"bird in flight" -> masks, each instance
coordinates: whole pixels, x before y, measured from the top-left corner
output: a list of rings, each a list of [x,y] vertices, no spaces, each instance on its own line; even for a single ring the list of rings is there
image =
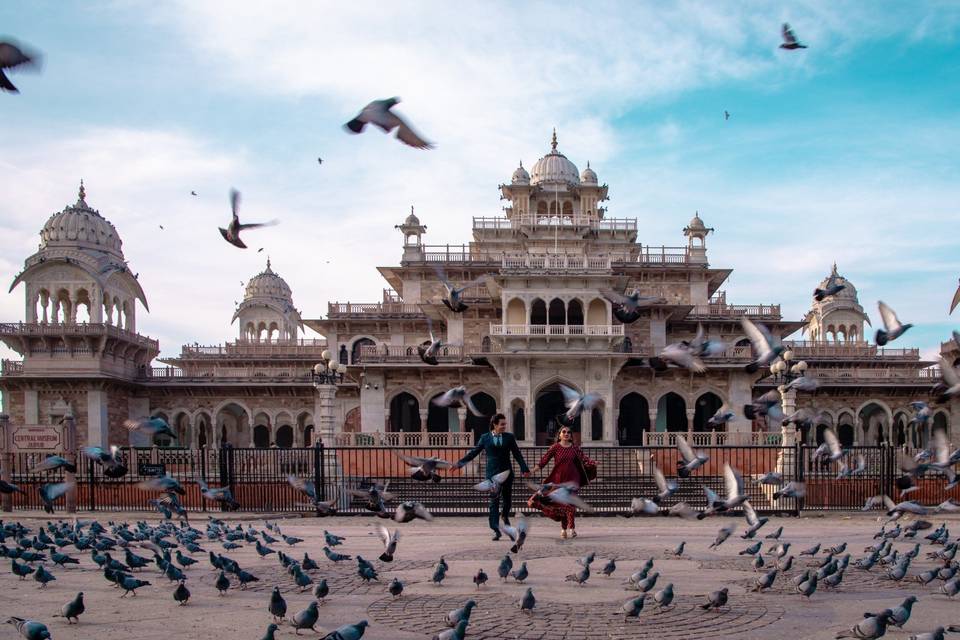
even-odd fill
[[[429,149],[434,146],[416,134],[407,122],[390,110],[401,101],[397,96],[382,100],[376,100],[365,106],[359,114],[345,125],[346,130],[356,134],[361,133],[367,124],[372,124],[380,128],[387,133],[397,128],[396,138],[408,146],[420,149]]]
[[[32,65],[34,66],[39,64],[39,56],[36,54],[29,54],[25,52],[18,46],[8,41],[0,41],[0,89],[12,93],[20,93],[17,88],[4,73],[4,69],[10,69],[24,65]]]
[[[958,286],[951,303],[950,310],[950,314],[954,313],[953,312],[960,303],[960,286]]]
[[[724,116],[725,120],[729,120],[730,117],[730,113],[726,110],[724,110]]]
[[[807,46],[800,43],[799,42],[794,32],[787,23],[784,23],[782,27],[782,35],[783,41],[778,48],[789,50],[793,50],[807,48]]]
[[[191,193],[192,196],[196,196],[198,195],[197,192],[192,190]]]
[[[227,242],[239,248],[247,248],[240,238],[240,232],[244,230],[276,225],[278,221],[274,220],[264,223],[253,223],[241,224],[239,220],[238,213],[240,198],[240,192],[234,189],[230,193],[232,212],[232,220],[226,229],[218,228],[221,234]]]

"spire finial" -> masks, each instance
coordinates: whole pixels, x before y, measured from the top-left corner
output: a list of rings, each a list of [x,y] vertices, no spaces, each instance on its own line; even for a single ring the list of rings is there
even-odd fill
[[[552,151],[556,151],[558,142],[557,141],[556,129],[554,126],[552,135],[551,144]]]
[[[839,276],[838,272],[837,265],[836,261],[834,261],[832,267],[831,275],[834,276]]]
[[[81,178],[79,189],[78,198],[78,204],[85,204],[85,189],[83,179]]]
[[[271,260],[269,256],[267,258],[266,266],[266,270],[267,272],[271,271]]]
[[[520,168],[523,168],[522,162],[522,158],[519,163]]]
[[[411,204],[410,209],[410,211],[411,215],[414,215],[414,205]]]

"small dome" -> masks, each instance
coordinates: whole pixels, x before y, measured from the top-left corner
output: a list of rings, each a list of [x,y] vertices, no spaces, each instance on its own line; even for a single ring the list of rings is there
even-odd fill
[[[821,280],[816,288],[822,289],[826,288],[832,279],[838,284],[844,285],[846,287],[826,300],[846,299],[858,303],[858,292],[854,285],[844,277],[838,273],[836,263],[834,263],[830,274]]]
[[[530,175],[523,166],[521,161],[519,166],[513,173],[511,183],[515,185],[530,185]]]
[[[406,217],[404,221],[404,225],[409,226],[419,226],[420,224],[419,218],[415,215],[414,210],[412,205],[410,214]]]
[[[697,211],[695,215],[688,224],[688,228],[691,230],[696,230],[698,231],[706,229],[705,225],[699,216]]]
[[[531,171],[531,184],[535,185],[543,183],[566,183],[572,185],[580,184],[579,171],[575,165],[557,150],[557,140],[555,129],[551,141],[551,151],[535,163]]]
[[[41,239],[41,250],[48,247],[70,247],[97,250],[112,254],[122,259],[122,243],[115,227],[95,210],[88,206],[85,200],[85,189],[81,180],[78,200],[75,205],[68,206],[60,212],[53,214],[44,225],[40,233]]]
[[[266,269],[262,272],[254,277],[247,283],[244,298],[244,302],[254,299],[268,299],[281,300],[292,305],[292,292],[289,286],[284,279],[272,271],[270,261],[268,258]]]
[[[598,178],[596,173],[590,167],[589,160],[587,166],[581,174],[580,179],[583,184],[588,185],[594,185],[598,184]]]

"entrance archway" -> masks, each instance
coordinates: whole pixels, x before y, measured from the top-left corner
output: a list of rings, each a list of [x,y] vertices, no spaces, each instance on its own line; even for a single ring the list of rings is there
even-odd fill
[[[290,425],[284,425],[279,428],[276,433],[276,439],[275,441],[278,448],[291,448],[293,445],[294,436],[293,429]]]
[[[220,409],[216,415],[216,423],[220,426],[221,446],[228,442],[235,447],[246,447],[251,445],[248,434],[250,416],[246,410],[237,403],[229,403]]]
[[[712,392],[706,392],[696,400],[693,430],[697,432],[705,432],[713,430],[708,425],[709,419],[723,406],[723,402],[721,398]],[[726,431],[725,425],[719,430]]]
[[[496,402],[494,398],[485,392],[479,392],[472,395],[470,398],[476,408],[481,412],[482,416],[476,416],[468,411],[465,426],[467,431],[473,432],[474,436],[474,442],[479,441],[480,437],[489,430],[490,420],[497,411]]]
[[[645,397],[635,391],[624,396],[619,402],[618,429],[618,441],[621,446],[641,446],[643,442],[643,434],[650,430],[649,406]]]
[[[428,412],[428,421],[427,425],[428,431],[434,433],[454,431],[459,430],[459,421],[457,413],[457,408],[441,406],[434,403],[435,400],[444,394],[437,394],[430,402]]]
[[[682,432],[687,432],[686,404],[684,398],[675,392],[669,392],[660,398],[658,403],[657,422],[657,431]]]
[[[863,437],[862,441],[866,444],[874,444],[879,445],[889,440],[889,424],[887,412],[883,406],[877,402],[869,402],[858,412],[858,416]]]
[[[567,409],[558,383],[553,383],[543,388],[538,394],[535,403],[535,442],[539,447],[552,442],[555,438],[559,425],[565,424],[565,414]],[[569,426],[573,429],[575,442],[580,442],[581,420],[579,416]]]
[[[392,399],[390,405],[390,432],[414,432],[420,430],[419,407],[419,401],[412,394],[405,392],[401,392]]]
[[[268,427],[264,425],[255,425],[253,432],[253,445],[257,448],[268,448],[270,445],[270,435]]]

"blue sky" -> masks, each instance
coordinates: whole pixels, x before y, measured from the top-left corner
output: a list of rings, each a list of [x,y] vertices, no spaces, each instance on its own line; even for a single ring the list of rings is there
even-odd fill
[[[133,270],[139,273],[153,312],[139,315],[139,331],[160,339],[164,355],[175,354],[183,342],[220,343],[237,335],[229,323],[242,282],[262,269],[267,252],[293,289],[295,302],[307,318],[326,314],[326,301],[377,301],[384,285],[374,266],[399,262],[401,238],[393,229],[414,203],[433,244],[468,242],[472,216],[501,214],[496,185],[508,180],[519,159],[528,167],[547,150],[551,128],[557,126],[561,150],[582,169],[588,161],[610,188],[609,216],[639,218],[643,244],[679,246],[681,231],[696,209],[717,232],[708,242],[711,265],[736,269],[726,287],[729,301],[742,304],[780,302],[787,317],[800,318],[809,306],[810,292],[834,261],[859,290],[861,302],[874,319],[880,298],[917,326],[898,342],[931,355],[960,321],[946,312],[960,273],[957,226],[960,191],[960,5],[948,3],[566,3],[408,3],[394,8],[372,3],[192,2],[11,2],[0,4],[0,37],[11,37],[44,53],[43,73],[12,72],[21,95],[0,95],[0,167],[5,179],[0,205],[0,273],[11,279],[38,243],[37,233],[49,215],[75,200],[78,181],[85,178],[89,202],[117,226]],[[376,131],[349,137],[340,126],[371,98],[401,95],[399,110],[438,148],[427,153],[408,149]],[[243,191],[243,213],[252,220],[279,217],[281,225],[249,236],[262,253],[237,251],[222,242],[215,228],[227,221],[229,188]],[[780,23],[788,20],[809,49],[789,53],[778,49]],[[0,319],[23,319],[23,290],[0,295]]]

